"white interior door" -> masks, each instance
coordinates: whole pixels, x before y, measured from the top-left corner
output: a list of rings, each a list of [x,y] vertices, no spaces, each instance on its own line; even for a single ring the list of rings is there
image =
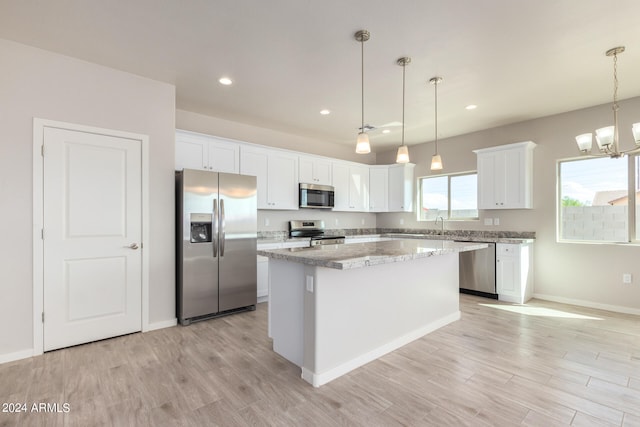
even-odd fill
[[[44,281],[44,351],[51,350],[133,332],[141,330],[142,256],[142,215],[141,140],[47,127],[44,131],[43,205],[44,209],[43,253]]]

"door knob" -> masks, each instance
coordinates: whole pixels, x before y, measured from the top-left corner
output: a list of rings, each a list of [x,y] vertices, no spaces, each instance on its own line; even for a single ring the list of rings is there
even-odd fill
[[[125,247],[135,250],[137,250],[139,247],[137,243],[133,243],[128,246]]]

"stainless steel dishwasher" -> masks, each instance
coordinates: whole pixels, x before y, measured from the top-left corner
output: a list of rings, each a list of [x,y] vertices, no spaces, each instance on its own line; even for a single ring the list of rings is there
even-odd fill
[[[489,245],[484,249],[462,252],[459,255],[459,282],[460,292],[495,299],[499,299],[496,290],[496,244],[491,242],[481,242]]]

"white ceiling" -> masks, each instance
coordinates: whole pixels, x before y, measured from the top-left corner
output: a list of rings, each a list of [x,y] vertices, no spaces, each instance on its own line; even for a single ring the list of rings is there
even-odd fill
[[[640,95],[640,1],[634,0],[281,0],[49,0],[0,0],[0,37],[174,84],[177,92],[177,108],[354,146],[360,120],[360,44],[353,38],[356,30],[369,29],[372,38],[365,45],[365,122],[376,126],[402,120],[402,68],[395,63],[400,56],[413,58],[406,70],[406,138],[408,145],[434,140],[434,92],[428,78],[438,75],[445,79],[438,87],[438,138],[442,138],[609,102],[612,96],[612,60],[604,55],[609,48],[624,44],[626,52],[619,56],[620,100]],[[381,151],[400,143],[400,126],[385,136],[378,130],[370,132],[373,151]],[[235,83],[228,88],[216,82],[221,75],[232,77]],[[333,111],[328,117],[318,114],[323,107]],[[464,110],[465,105],[478,104],[475,111]]]

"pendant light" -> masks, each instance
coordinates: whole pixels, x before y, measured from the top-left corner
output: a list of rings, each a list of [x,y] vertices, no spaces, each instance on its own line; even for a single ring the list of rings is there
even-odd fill
[[[437,146],[438,138],[438,133],[437,128],[438,118],[437,92],[437,88],[438,84],[442,82],[443,78],[441,77],[432,77],[429,82],[434,85],[435,91],[435,153],[432,157],[431,165],[430,169],[433,171],[441,170],[443,169],[443,165],[441,157],[438,153],[438,144]]]
[[[366,30],[361,30],[355,33],[355,39],[361,43],[361,88],[362,92],[361,126],[360,131],[357,137],[356,153],[361,154],[365,154],[370,153],[371,149],[368,135],[365,130],[364,125],[364,42],[368,41],[370,37],[370,33]]]
[[[405,71],[406,67],[411,61],[411,57],[402,57],[397,60],[397,64],[403,67],[403,74],[402,97],[402,140],[401,144],[398,148],[397,152],[396,163],[406,163],[410,162],[408,148],[405,144],[404,135],[405,137]]]

